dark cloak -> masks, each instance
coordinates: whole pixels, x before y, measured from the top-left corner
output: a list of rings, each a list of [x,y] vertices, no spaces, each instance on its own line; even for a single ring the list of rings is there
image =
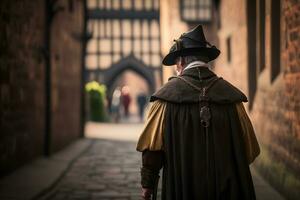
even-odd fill
[[[249,167],[247,162],[244,142],[242,136],[242,130],[235,104],[241,102],[246,102],[247,98],[242,92],[228,82],[222,79],[218,80],[211,88],[208,92],[209,102],[212,117],[208,132],[208,153],[206,147],[205,128],[201,126],[199,112],[199,92],[183,81],[177,78],[171,78],[163,87],[152,96],[150,102],[159,99],[167,102],[165,116],[164,149],[164,162],[163,175],[162,200],[206,200],[210,199],[239,200],[251,200],[255,199],[255,193]],[[187,80],[200,87],[207,85],[217,75],[207,68],[200,67],[186,70],[182,76]],[[199,78],[199,69],[200,75],[202,82]]]

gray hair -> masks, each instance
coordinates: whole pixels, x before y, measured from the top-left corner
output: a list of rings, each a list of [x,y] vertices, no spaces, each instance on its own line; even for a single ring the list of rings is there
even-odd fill
[[[181,56],[176,58],[176,61],[177,63],[178,59],[182,58],[185,64],[185,66],[186,66],[192,62],[197,61],[201,61],[207,63],[209,62],[209,59],[205,56]]]
[[[188,56],[182,56],[183,61],[184,59],[185,65],[187,65],[192,62],[197,61],[201,61],[207,63],[209,62],[209,59],[208,58],[204,56],[199,56],[192,55]],[[176,59],[176,61],[181,58],[179,57]]]

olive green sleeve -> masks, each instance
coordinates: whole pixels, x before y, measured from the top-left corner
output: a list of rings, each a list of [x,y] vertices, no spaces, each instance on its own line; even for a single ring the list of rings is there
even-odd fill
[[[164,122],[165,118],[166,102],[165,102],[158,100],[154,102],[153,102],[150,108],[146,122],[142,132],[139,138],[136,149],[141,152],[145,150],[156,151],[162,150],[163,148],[163,142]]]
[[[237,104],[236,105],[236,106],[238,114],[243,132],[243,137],[245,144],[246,152],[247,156],[248,164],[251,164],[260,153],[260,149],[256,136],[255,137],[255,132],[251,122],[249,118],[242,102]]]

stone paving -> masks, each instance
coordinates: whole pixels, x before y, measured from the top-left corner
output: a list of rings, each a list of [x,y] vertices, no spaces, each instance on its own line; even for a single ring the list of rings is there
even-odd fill
[[[79,199],[118,200],[140,200],[140,181],[139,177],[140,161],[140,154],[135,151],[135,142],[114,141],[102,139],[94,139],[94,143],[86,153],[79,157],[68,172],[65,175],[62,179],[51,192],[41,199],[63,200],[68,199]]]
[[[119,132],[120,136],[119,140],[107,133],[100,134],[106,131],[102,129],[98,136],[95,135],[99,129],[99,124],[89,124],[85,132],[92,132],[88,134],[93,142],[75,161],[54,187],[38,200],[65,200],[69,199],[80,200],[78,199],[87,200],[141,200],[140,193],[141,195],[139,171],[141,164],[141,154],[135,150],[137,137],[141,127],[130,126],[122,125],[104,124],[102,125],[112,132]],[[272,188],[254,171],[253,178],[257,193],[257,200],[282,200],[283,198]],[[128,140],[126,132],[130,132],[135,136]],[[160,195],[159,193],[158,200]]]

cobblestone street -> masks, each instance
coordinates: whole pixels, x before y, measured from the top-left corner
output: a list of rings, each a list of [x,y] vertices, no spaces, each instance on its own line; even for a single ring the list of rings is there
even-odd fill
[[[184,196],[189,200],[208,200],[214,196],[231,199],[235,196],[242,200],[256,196],[256,200],[300,200],[300,0],[0,0],[0,200],[143,200],[142,192],[149,196],[141,185],[151,187],[158,182],[157,194],[154,199],[159,200],[166,196],[171,200],[183,200]],[[159,182],[154,178],[156,170],[146,169],[162,165]],[[142,134],[138,149],[144,152],[144,157],[136,149],[140,134]],[[163,151],[146,154],[146,149]],[[167,189],[166,194],[162,193],[162,188]],[[249,172],[247,161],[251,163]]]
[[[141,163],[140,154],[135,151],[136,139],[142,126],[141,124],[120,124],[116,125],[102,124],[87,124],[86,134],[92,142],[90,146],[74,161],[70,167],[52,189],[39,199],[42,200],[54,200],[79,199],[86,200],[90,199],[105,200],[140,200],[140,184],[139,171]],[[258,174],[254,173],[254,178],[258,199],[265,200],[269,199],[276,200],[283,199],[273,189],[260,178]],[[115,137],[109,134],[101,134],[104,129],[109,129],[111,134],[120,131],[120,137],[117,141]],[[126,132],[133,134],[128,139]],[[100,132],[96,135],[96,130]]]
[[[139,170],[141,165],[140,153],[135,150],[136,142],[139,132],[142,128],[142,124],[117,124],[113,125],[109,124],[101,124],[89,123],[86,127],[86,133],[87,137],[92,137],[92,145],[79,157],[76,160],[70,169],[62,178],[50,192],[40,199],[51,199],[55,200],[74,199],[80,199],[85,200],[89,199],[108,200],[140,200],[141,191],[140,186]],[[116,133],[120,137],[116,138]]]
[[[50,193],[46,199],[62,200],[65,199],[97,199],[106,200],[110,199],[119,200],[138,200],[140,195],[139,184],[139,169],[140,163],[139,154],[135,150],[135,144],[132,142],[116,141],[112,141],[101,139],[94,139],[92,146],[80,157],[79,157],[70,170],[67,172],[65,176]]]

